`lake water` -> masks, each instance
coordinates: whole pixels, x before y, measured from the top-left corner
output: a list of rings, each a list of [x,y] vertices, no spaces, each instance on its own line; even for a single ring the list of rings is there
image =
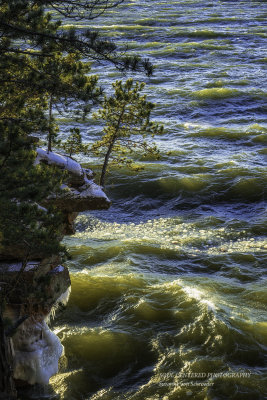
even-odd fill
[[[61,363],[60,373],[51,380],[54,390],[65,400],[182,400],[186,399],[207,400],[255,400],[266,399],[267,319],[266,266],[266,167],[267,115],[266,64],[267,10],[265,1],[221,1],[217,0],[143,1],[127,2],[92,23],[105,34],[119,43],[127,42],[130,50],[150,59],[155,65],[155,73],[150,79],[138,73],[135,78],[145,81],[149,99],[157,104],[152,118],[165,124],[165,135],[156,138],[162,157],[159,162],[149,158],[136,160],[146,168],[136,174],[124,168],[111,170],[107,177],[106,191],[113,203],[109,211],[84,213],[77,218],[77,234],[64,240],[73,257],[68,263],[72,280],[72,293],[67,309],[57,316],[53,326],[65,346],[65,356]],[[101,85],[109,90],[112,81],[125,78],[110,65],[94,65],[93,70],[101,76]],[[101,128],[89,118],[84,124],[79,124],[85,141],[91,142],[97,138]],[[78,159],[97,171],[101,161],[89,156]],[[67,119],[61,122],[63,133],[68,131],[73,122]],[[76,22],[82,30],[86,25],[86,21]]]

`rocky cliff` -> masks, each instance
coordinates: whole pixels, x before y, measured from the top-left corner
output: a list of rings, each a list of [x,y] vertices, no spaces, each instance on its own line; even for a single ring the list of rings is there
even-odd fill
[[[5,308],[4,318],[7,324],[14,330],[12,334],[11,345],[13,356],[13,371],[17,384],[26,383],[30,384],[41,383],[48,383],[51,376],[57,372],[59,359],[63,351],[63,347],[58,338],[49,328],[46,322],[49,318],[50,313],[61,303],[66,305],[71,289],[71,284],[68,270],[65,266],[61,265],[59,257],[52,257],[46,258],[44,254],[34,254],[31,260],[27,259],[24,248],[5,248],[1,251],[0,262],[0,289],[6,285],[10,285],[9,300]],[[62,227],[62,236],[74,233],[74,221],[79,212],[87,210],[106,209],[110,207],[110,201],[100,187],[94,183],[92,170],[82,168],[80,164],[68,157],[38,148],[36,163],[55,164],[66,172],[66,178],[60,194],[50,196],[41,206],[44,207],[51,202],[64,213],[64,221]],[[22,321],[16,329],[12,328],[18,321]]]

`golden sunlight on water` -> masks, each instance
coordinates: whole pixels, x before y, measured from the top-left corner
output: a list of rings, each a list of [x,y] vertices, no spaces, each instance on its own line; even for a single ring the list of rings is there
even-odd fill
[[[266,370],[267,321],[266,266],[266,144],[267,122],[266,117],[265,60],[266,11],[264,2],[227,2],[165,1],[141,2],[137,0],[128,2],[102,16],[93,27],[102,31],[121,45],[127,39],[130,52],[137,52],[155,63],[155,74],[149,79],[136,72],[135,78],[147,82],[146,89],[149,99],[155,103],[154,118],[165,125],[165,135],[155,138],[163,156],[159,161],[135,155],[135,161],[145,169],[137,173],[124,169],[111,169],[105,189],[113,202],[108,212],[79,215],[77,221],[77,233],[65,240],[73,258],[67,262],[71,270],[72,292],[68,307],[55,319],[53,327],[66,348],[59,373],[50,382],[62,400],[265,400],[267,383]],[[108,93],[112,82],[121,76],[111,65],[92,65]],[[78,125],[85,141],[91,143],[98,137],[102,126],[90,119]],[[98,172],[100,162],[89,155],[80,160]],[[62,133],[68,132],[72,123],[67,118],[62,121]],[[89,23],[78,22],[77,28],[84,29]],[[65,29],[69,29],[73,22],[66,21]]]
[[[249,379],[251,391],[263,383],[255,365],[264,366],[260,346],[266,344],[266,326],[261,312],[266,309],[267,297],[260,284],[254,281],[250,266],[254,264],[254,275],[262,271],[258,261],[266,248],[266,241],[249,237],[248,232],[241,227],[233,228],[221,227],[223,221],[212,217],[189,223],[182,218],[161,218],[139,223],[102,222],[94,217],[80,215],[78,222],[79,231],[70,241],[74,258],[69,262],[72,270],[72,293],[69,305],[61,319],[61,323],[55,328],[65,347],[66,355],[64,370],[52,380],[53,387],[65,399],[78,398],[93,389],[92,399],[162,399],[182,399],[190,391],[192,398],[212,399],[216,390],[225,385],[224,391],[232,397],[237,383],[243,387]],[[108,389],[100,389],[103,381],[108,382]],[[121,393],[119,386],[123,382],[125,393]]]

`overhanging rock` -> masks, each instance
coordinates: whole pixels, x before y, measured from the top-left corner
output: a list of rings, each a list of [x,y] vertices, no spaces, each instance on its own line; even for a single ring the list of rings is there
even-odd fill
[[[81,167],[81,165],[69,157],[52,152],[39,148],[37,150],[37,156],[36,163],[44,162],[50,165],[55,165],[62,169],[66,170],[68,173],[67,183],[63,185],[61,193],[51,196],[46,202],[50,202],[63,211],[70,213],[91,210],[95,210],[108,209],[110,206],[110,201],[100,186],[94,183],[92,171]]]

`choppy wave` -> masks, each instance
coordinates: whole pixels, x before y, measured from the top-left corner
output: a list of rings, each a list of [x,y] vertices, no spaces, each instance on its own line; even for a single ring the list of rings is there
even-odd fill
[[[65,240],[72,256],[68,263],[71,271],[72,293],[68,307],[56,320],[53,327],[65,346],[60,373],[53,378],[52,384],[63,400],[182,400],[265,399],[266,377],[267,316],[266,275],[266,142],[267,134],[265,72],[266,3],[261,1],[245,2],[199,2],[195,0],[142,2],[134,0],[104,14],[94,25],[78,23],[77,29],[91,28],[101,30],[108,38],[115,39],[123,49],[124,40],[128,40],[130,53],[137,52],[155,62],[155,73],[150,79],[137,72],[134,78],[147,82],[146,89],[149,99],[156,103],[153,118],[165,124],[165,135],[154,139],[161,150],[161,161],[137,155],[133,159],[144,169],[137,174],[124,168],[113,168],[107,176],[106,190],[112,201],[111,210],[103,212],[85,213],[77,218],[77,234]],[[92,64],[92,70],[102,76],[101,82],[108,92],[114,79],[125,79],[111,65]],[[101,126],[89,119],[79,124],[84,140],[91,144],[100,135]],[[99,174],[100,161],[89,155],[78,159]],[[71,120],[61,120],[63,136],[69,131]],[[65,30],[73,26],[73,21],[66,21]]]

